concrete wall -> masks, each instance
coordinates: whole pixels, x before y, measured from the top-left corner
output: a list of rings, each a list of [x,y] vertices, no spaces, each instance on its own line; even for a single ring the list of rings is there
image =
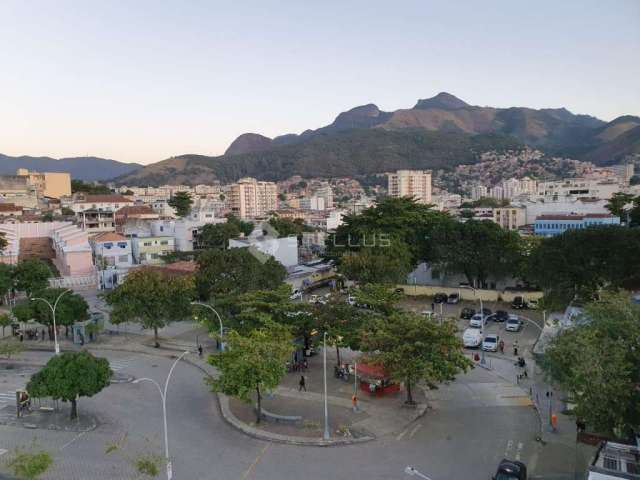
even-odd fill
[[[509,290],[505,291],[495,290],[475,290],[475,296],[473,290],[464,288],[433,286],[415,285],[400,284],[397,288],[403,288],[406,295],[411,296],[433,296],[437,293],[443,293],[448,294],[456,293],[460,295],[461,299],[471,301],[476,301],[481,298],[483,301],[492,302],[499,301],[512,302],[516,296],[521,296],[526,300],[541,299],[544,293],[540,291],[523,291]]]

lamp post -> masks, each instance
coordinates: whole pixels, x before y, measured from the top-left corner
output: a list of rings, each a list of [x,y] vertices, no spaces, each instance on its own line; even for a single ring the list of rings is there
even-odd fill
[[[164,438],[165,454],[166,464],[167,480],[172,480],[173,475],[171,462],[169,457],[168,440],[167,418],[166,403],[168,384],[174,369],[178,362],[189,352],[185,351],[175,360],[170,369],[164,385],[164,389],[162,389],[160,385],[156,380],[149,378],[140,378],[133,381],[132,384],[137,384],[143,382],[150,382],[156,386],[161,397],[162,402],[163,418]]]
[[[407,466],[404,471],[404,473],[410,476],[417,476],[420,478],[427,480],[431,480],[429,477],[423,474],[414,467],[411,466]]]
[[[216,315],[219,322],[220,332],[220,350],[222,351],[224,350],[223,333],[223,325],[221,317],[217,311],[209,304],[201,302],[193,301],[195,302],[191,302],[191,305],[195,305],[207,308],[209,309]]]
[[[327,337],[327,333],[325,330],[323,337],[324,341],[323,352],[323,369],[324,391],[324,434],[323,436],[324,440],[329,440],[330,436],[328,416],[328,409],[327,386],[327,359],[326,355],[327,349],[326,343]]]
[[[45,302],[48,305],[52,312],[53,329],[54,341],[54,348],[56,356],[60,353],[59,345],[57,340],[56,321],[56,312],[59,300],[67,293],[72,291],[70,289],[66,289],[58,296],[53,305],[45,298],[31,298],[31,301],[37,301],[37,300]]]

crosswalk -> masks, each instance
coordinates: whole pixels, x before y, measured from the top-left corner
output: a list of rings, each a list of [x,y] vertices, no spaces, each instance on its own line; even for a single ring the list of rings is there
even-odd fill
[[[112,371],[117,372],[121,370],[125,369],[131,365],[134,361],[134,357],[125,357],[127,358],[123,358],[109,361],[110,365]]]
[[[15,404],[16,400],[16,391],[10,391],[6,392],[0,392],[0,408],[1,408],[8,404]]]

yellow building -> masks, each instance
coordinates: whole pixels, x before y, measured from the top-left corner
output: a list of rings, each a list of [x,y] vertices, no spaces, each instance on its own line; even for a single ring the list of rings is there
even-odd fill
[[[37,172],[33,172],[23,168],[18,168],[16,176],[26,177],[29,184],[35,188],[39,196],[54,198],[58,198],[71,195],[71,179],[69,173]]]
[[[166,236],[151,236],[149,237],[137,237],[132,239],[132,244],[133,256],[136,263],[144,265],[158,265],[164,263],[162,257],[168,253],[175,251],[175,241],[174,237]]]

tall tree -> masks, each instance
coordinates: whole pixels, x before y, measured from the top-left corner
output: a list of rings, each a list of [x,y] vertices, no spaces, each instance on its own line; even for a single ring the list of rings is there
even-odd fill
[[[7,247],[8,243],[5,237],[5,235],[4,233],[0,233],[0,252],[1,252]]]
[[[44,262],[40,260],[24,260],[19,262],[14,271],[14,276],[15,286],[18,291],[23,291],[30,297],[35,292],[45,289],[48,285],[48,281],[53,275],[49,266]]]
[[[188,192],[177,192],[172,196],[168,202],[168,205],[172,207],[176,210],[176,214],[180,217],[186,217],[191,211],[191,207],[193,203],[193,200]]]
[[[406,404],[414,404],[413,389],[419,381],[434,382],[452,380],[457,374],[470,368],[471,363],[464,353],[461,340],[456,334],[456,326],[447,322],[440,325],[434,322],[425,321],[424,317],[413,313],[403,312],[379,320],[375,327],[363,332],[363,348],[367,353],[369,360],[375,364],[381,364],[393,379],[404,382],[407,394]]]
[[[516,232],[505,230],[495,223],[487,220],[478,221],[474,220],[469,220],[464,223],[457,223],[449,224],[435,230],[431,238],[438,252],[436,265],[446,272],[464,274],[470,284],[481,287],[491,278],[498,279],[505,276],[516,274],[520,266],[521,252],[520,238]]]
[[[122,284],[112,291],[105,295],[106,302],[112,307],[111,321],[116,324],[130,321],[139,323],[145,328],[153,328],[155,345],[159,348],[158,329],[166,326],[172,322],[186,319],[192,312],[190,303],[194,293],[192,277],[171,276],[153,268],[142,268],[129,273]]]
[[[365,305],[370,309],[384,315],[389,315],[398,312],[397,303],[403,298],[404,294],[395,290],[394,285],[386,284],[367,284],[353,290],[352,294],[355,298],[357,304],[361,305]]]
[[[627,282],[632,283],[640,279],[640,230],[614,226],[600,226],[568,231],[561,235],[545,239],[532,250],[527,263],[527,278],[545,290],[545,298],[554,304],[566,304],[577,296],[585,302],[595,297],[603,289],[618,289]]]
[[[633,429],[637,432],[640,422],[640,305],[633,304],[625,292],[612,295],[607,295],[600,301],[592,302],[586,306],[583,318],[575,327],[565,330],[552,340],[543,357],[542,367],[549,378],[572,396],[575,415],[585,421],[592,431],[625,438],[630,437]]]
[[[240,236],[241,231],[237,223],[229,222],[217,224],[205,224],[200,230],[198,234],[198,246],[202,249],[224,249],[228,248],[229,240]]]
[[[9,314],[3,313],[4,314],[0,314],[0,326],[2,329],[2,336],[4,337],[5,332],[5,328],[11,326],[13,322],[12,318]]]
[[[233,248],[226,250],[213,250],[205,252],[197,258],[199,269],[196,274],[196,286],[199,297],[206,300],[214,298],[237,295],[255,290],[272,290],[282,285],[287,273],[285,268],[277,261],[270,256],[264,263],[260,261],[246,248]]]
[[[354,280],[362,284],[373,283],[387,283],[392,284],[405,283],[407,276],[415,266],[412,262],[412,257],[410,249],[402,240],[396,238],[383,242],[379,242],[378,246],[362,248],[356,252],[348,252],[342,257],[338,267],[339,272],[349,279]]]
[[[61,297],[56,308],[56,325],[68,327],[75,323],[89,319],[89,306],[83,297],[77,293],[68,292]],[[51,308],[44,301],[33,299],[30,303],[33,318],[43,325],[53,328],[53,318]],[[48,288],[38,292],[36,297],[46,300],[53,306],[56,301],[65,290],[61,289]]]
[[[286,363],[294,349],[291,335],[287,327],[271,322],[258,329],[253,330],[244,337],[232,329],[225,337],[227,347],[224,351],[213,354],[209,357],[209,363],[217,368],[220,373],[219,377],[210,382],[214,391],[237,397],[246,402],[251,402],[254,395],[257,403],[257,423],[260,423],[262,415],[261,403],[264,392],[275,389],[286,374]]]
[[[634,197],[633,195],[621,192],[618,192],[613,194],[606,205],[606,207],[612,215],[618,216],[622,221],[626,221],[626,215],[627,211],[630,207],[633,201]]]
[[[236,225],[240,231],[244,236],[249,236],[253,232],[254,228],[254,224],[251,222],[242,220],[234,215],[232,214],[226,214],[227,223]]]
[[[361,331],[367,314],[363,313],[357,308],[348,304],[341,299],[337,298],[332,298],[327,304],[316,304],[316,312],[318,328],[327,333],[328,340],[336,349],[336,361],[339,366],[341,363],[341,348],[347,347],[357,351],[360,347]]]
[[[0,263],[0,297],[4,297],[10,292],[14,285],[14,267],[8,264]]]
[[[95,357],[87,351],[79,352],[66,352],[51,358],[43,369],[33,375],[27,385],[26,389],[32,397],[49,397],[71,402],[71,419],[77,418],[77,399],[82,396],[90,397],[96,394],[109,385],[112,373],[109,363],[106,359]]]

